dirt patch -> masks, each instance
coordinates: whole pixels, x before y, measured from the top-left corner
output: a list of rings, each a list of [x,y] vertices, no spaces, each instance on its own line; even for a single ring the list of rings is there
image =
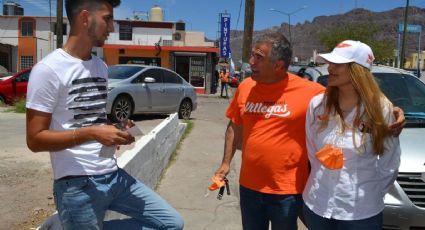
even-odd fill
[[[34,228],[38,226],[50,215],[55,211],[55,207],[52,192],[52,173],[49,165],[46,161],[47,153],[41,153],[35,154],[26,152],[21,154],[13,153],[0,150],[1,161],[0,162],[0,197],[2,209],[0,209],[0,220],[3,229],[20,230]],[[26,157],[21,156],[26,154]]]

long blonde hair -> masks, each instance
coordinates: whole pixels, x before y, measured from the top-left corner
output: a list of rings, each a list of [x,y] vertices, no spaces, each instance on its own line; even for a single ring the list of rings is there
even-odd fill
[[[382,111],[384,102],[388,100],[380,89],[371,72],[366,68],[356,63],[349,63],[349,75],[353,86],[360,99],[356,109],[356,112],[352,128],[354,134],[357,129],[362,128],[362,143],[366,133],[370,133],[372,138],[374,154],[382,155],[384,151],[384,140],[389,134],[389,132]],[[325,93],[322,103],[325,103],[323,118],[328,118],[333,115],[338,114],[342,119],[343,115],[340,108],[338,99],[339,91],[337,87],[328,86]],[[322,119],[320,128],[326,127],[328,123],[328,119]],[[341,118],[342,132],[348,127]],[[362,112],[359,108],[362,104],[364,108]],[[356,147],[355,139],[353,134],[353,143]],[[360,127],[361,124],[364,127]]]

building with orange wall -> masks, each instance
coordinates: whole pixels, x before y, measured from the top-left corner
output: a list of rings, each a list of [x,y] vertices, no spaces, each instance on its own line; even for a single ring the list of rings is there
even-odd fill
[[[55,23],[56,18],[32,16],[0,16],[0,64],[10,72],[17,72],[32,66],[48,54],[55,48],[56,38],[54,31],[50,28],[55,28],[56,22]],[[68,32],[67,20],[64,18],[64,40],[66,40]]]
[[[217,86],[214,72],[218,53],[218,49],[214,42],[207,42],[203,32],[185,31],[185,22],[163,22],[161,18],[156,18],[157,21],[125,20],[114,20],[114,31],[110,35],[104,47],[94,47],[93,52],[104,60],[108,65],[129,63],[161,66],[175,71],[195,87],[198,93],[214,93]],[[56,48],[56,36],[52,28],[55,28],[55,18],[32,16],[0,16],[0,64],[11,72],[16,72],[32,66]],[[69,30],[68,20],[64,17],[64,41],[66,41]]]
[[[114,25],[115,31],[111,33],[104,47],[98,49],[97,55],[103,58],[108,65],[129,63],[136,64],[156,65],[174,70],[195,87],[198,93],[214,93],[216,89],[214,71],[217,58],[218,49],[213,42],[205,42],[204,32],[185,31],[185,22],[142,21],[136,20],[115,20]]]

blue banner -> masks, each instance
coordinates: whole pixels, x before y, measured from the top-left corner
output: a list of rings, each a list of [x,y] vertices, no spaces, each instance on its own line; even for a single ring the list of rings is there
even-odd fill
[[[221,27],[220,46],[220,57],[227,58],[229,58],[230,48],[230,15],[221,15]]]
[[[407,24],[406,30],[407,32],[416,33],[421,33],[422,29],[421,25],[415,25]],[[403,32],[404,28],[404,24],[399,24],[399,32]]]

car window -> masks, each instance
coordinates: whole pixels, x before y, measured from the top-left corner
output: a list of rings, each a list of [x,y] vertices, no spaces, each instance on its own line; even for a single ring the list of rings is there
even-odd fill
[[[414,77],[409,75],[405,75],[406,84],[408,88],[413,101],[416,101],[425,100],[424,94],[425,90],[425,85],[423,84],[419,81],[415,80],[415,78]]]
[[[111,79],[121,79],[119,80],[127,79],[131,77],[138,72],[144,69],[144,67],[138,66],[127,66],[117,65],[113,65],[108,68],[108,78]]]
[[[145,71],[138,77],[139,81],[139,82],[143,82],[143,80],[147,77],[149,77],[155,79],[155,83],[162,83],[163,81],[163,76],[162,72],[164,72],[160,69],[149,69]]]
[[[402,74],[386,73],[375,73],[375,77],[381,89],[394,105],[401,107],[405,113],[425,112],[425,85],[414,77],[409,75]]]
[[[25,72],[27,73],[24,73],[19,76],[14,80],[17,82],[28,82],[29,78],[30,72]]]
[[[304,77],[304,76],[306,69],[307,68],[303,67],[299,69],[297,73],[298,76],[303,77]]]
[[[180,78],[177,74],[176,74],[170,71],[166,71],[166,70],[163,72],[164,76],[163,74],[164,79],[164,83],[170,83],[181,84],[182,82],[181,76]]]
[[[319,77],[318,76],[317,83],[318,83],[326,87],[328,82],[328,75],[323,75]]]
[[[374,75],[376,80],[384,94],[389,98],[391,102],[397,106],[398,106],[402,107],[410,101],[409,91],[406,85],[403,77],[401,74],[387,73],[375,73]]]

